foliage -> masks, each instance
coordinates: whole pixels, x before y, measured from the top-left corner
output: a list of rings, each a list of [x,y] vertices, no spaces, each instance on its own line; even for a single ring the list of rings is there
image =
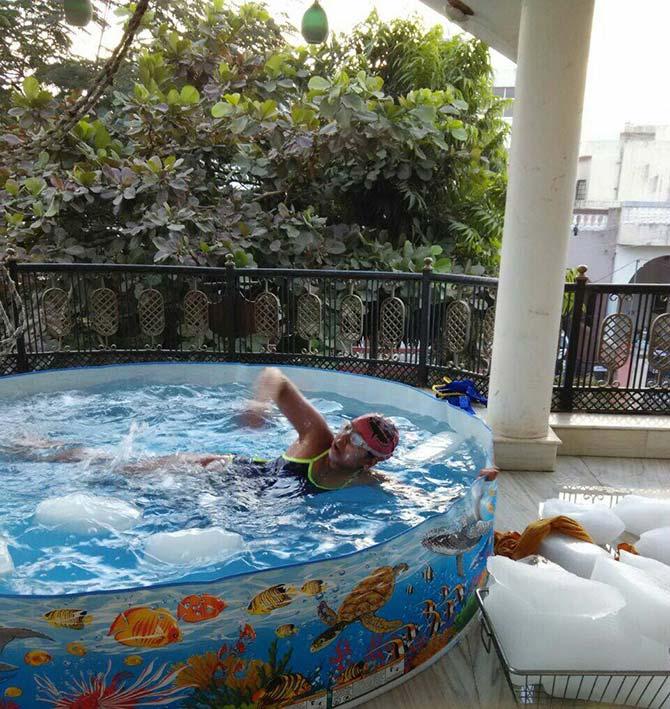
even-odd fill
[[[150,40],[145,37],[124,77],[137,77],[133,86],[122,81],[99,114],[83,118],[65,141],[32,160],[21,159],[21,148],[52,125],[69,99],[29,76],[11,95],[13,108],[1,132],[13,152],[0,173],[0,244],[15,244],[21,256],[33,259],[176,263],[219,265],[230,251],[238,265],[420,269],[426,256],[434,256],[437,270],[494,270],[497,263],[505,188],[503,103],[493,96],[487,50],[480,43],[456,38],[445,41],[438,30],[424,31],[415,21],[383,24],[374,16],[354,32],[350,51],[345,36],[317,49],[291,46],[285,41],[282,29],[259,4],[247,3],[234,10],[215,0],[195,15],[153,17]]]

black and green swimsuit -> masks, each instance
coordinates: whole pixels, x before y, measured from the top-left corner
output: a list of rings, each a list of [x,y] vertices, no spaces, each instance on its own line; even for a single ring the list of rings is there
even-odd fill
[[[291,457],[284,454],[273,460],[265,460],[257,458],[246,458],[242,456],[234,456],[232,463],[237,470],[242,470],[247,474],[265,478],[269,483],[279,478],[293,478],[300,483],[300,494],[316,494],[341,488],[329,488],[314,482],[314,465],[328,454],[328,449],[318,455],[310,458],[301,458]]]

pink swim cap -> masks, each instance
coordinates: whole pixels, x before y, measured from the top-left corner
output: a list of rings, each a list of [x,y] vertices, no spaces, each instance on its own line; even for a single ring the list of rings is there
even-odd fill
[[[376,456],[381,459],[387,459],[392,455],[399,441],[399,432],[395,425],[387,418],[380,414],[375,413],[371,413],[357,417],[351,421],[352,428],[359,433],[370,450]]]

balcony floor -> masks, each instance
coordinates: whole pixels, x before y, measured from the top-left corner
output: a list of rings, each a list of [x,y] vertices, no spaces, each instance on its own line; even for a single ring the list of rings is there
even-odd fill
[[[506,709],[515,705],[494,651],[488,656],[484,650],[479,637],[479,621],[473,620],[459,645],[432,666],[397,688],[364,704],[367,709],[468,709],[498,707]],[[521,531],[530,522],[537,518],[538,505],[540,501],[557,495],[562,487],[575,485],[613,488],[670,489],[670,461],[657,459],[630,459],[559,456],[554,473],[536,472],[503,473],[500,479],[496,528],[501,530],[514,529]],[[605,704],[593,704],[588,706],[603,708]]]

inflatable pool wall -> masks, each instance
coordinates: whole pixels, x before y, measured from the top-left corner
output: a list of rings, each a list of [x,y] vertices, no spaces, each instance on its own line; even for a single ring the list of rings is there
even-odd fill
[[[390,540],[347,556],[239,575],[214,582],[163,585],[138,589],[57,596],[0,596],[0,707],[7,709],[42,706],[58,708],[160,706],[189,707],[338,707],[403,680],[448,650],[475,611],[474,589],[486,582],[486,558],[492,553],[496,482],[480,477],[449,509]],[[252,380],[255,368],[235,365],[142,365],[16,376],[0,381],[0,396],[84,386],[111,378],[159,382],[220,383],[223,372],[229,381]],[[479,421],[410,387],[347,375],[292,368],[291,377],[306,391],[329,389],[379,405],[398,399],[400,387],[404,406],[447,421],[458,432],[473,436],[490,451],[490,431]]]

